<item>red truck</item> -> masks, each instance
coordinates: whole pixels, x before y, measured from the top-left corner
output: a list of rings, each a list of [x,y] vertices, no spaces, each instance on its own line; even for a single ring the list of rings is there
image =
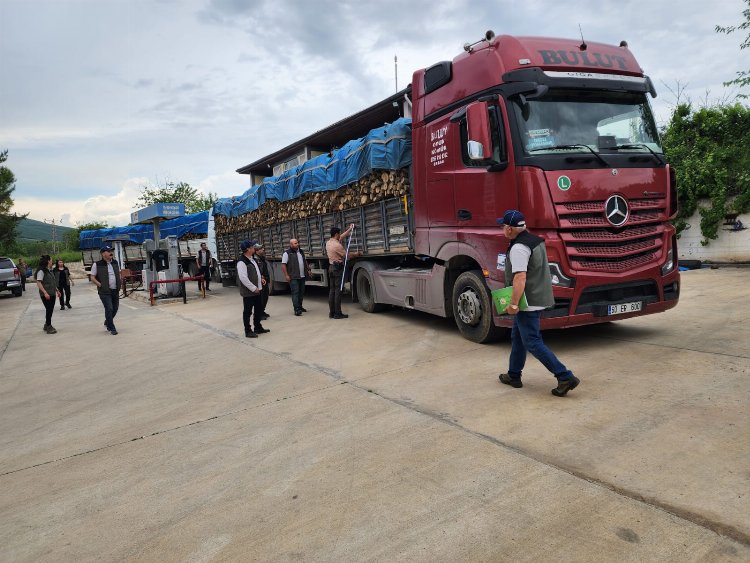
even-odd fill
[[[486,35],[482,41],[464,47],[464,54],[415,72],[409,89],[412,124],[412,161],[407,206],[399,205],[400,198],[390,207],[407,215],[408,242],[389,253],[387,224],[383,226],[385,247],[353,261],[349,279],[354,299],[367,311],[374,312],[384,304],[412,308],[444,317],[453,317],[463,337],[478,342],[490,341],[513,322],[510,317],[498,315],[492,307],[490,290],[505,286],[504,261],[508,244],[495,220],[507,209],[519,209],[525,216],[530,231],[546,239],[556,305],[543,313],[542,329],[579,326],[665,311],[677,305],[680,287],[675,230],[670,222],[677,212],[675,176],[664,158],[647,95],[656,96],[652,81],[644,74],[624,41],[618,46],[561,39]],[[322,239],[310,244],[311,258],[320,257],[321,286],[326,282]],[[365,213],[355,210],[325,222],[343,224]],[[286,231],[293,236],[301,227],[291,226]]]

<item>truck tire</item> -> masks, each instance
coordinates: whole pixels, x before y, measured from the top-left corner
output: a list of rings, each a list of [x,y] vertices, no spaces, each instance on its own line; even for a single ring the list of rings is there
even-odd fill
[[[357,296],[361,307],[365,312],[374,313],[381,311],[384,305],[375,302],[374,292],[372,279],[368,271],[364,269],[360,269],[357,273],[356,282]]]
[[[485,343],[498,340],[504,331],[494,325],[492,317],[492,305],[490,291],[484,280],[481,271],[473,270],[461,274],[457,279],[453,287],[452,296],[452,303],[455,321],[463,337],[471,341],[479,343]]]

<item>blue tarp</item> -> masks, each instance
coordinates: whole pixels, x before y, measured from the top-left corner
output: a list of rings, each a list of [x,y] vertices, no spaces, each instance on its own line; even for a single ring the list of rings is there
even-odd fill
[[[401,118],[394,122],[372,130],[365,137],[350,141],[341,148],[335,150],[331,153],[318,156],[277,176],[265,178],[261,184],[252,187],[240,196],[219,199],[213,206],[214,215],[239,216],[257,210],[268,198],[283,201],[295,199],[307,193],[335,190],[355,182],[376,170],[397,170],[408,166],[412,161],[411,130],[411,119]]]
[[[91,249],[99,248],[105,244],[105,239],[117,237],[129,236],[131,241],[140,244],[147,239],[153,239],[153,224],[146,225],[134,225],[94,230],[83,230],[79,236],[79,244],[81,249]],[[175,236],[179,239],[186,235],[204,235],[208,233],[209,211],[201,212],[165,221],[160,223],[160,237]]]

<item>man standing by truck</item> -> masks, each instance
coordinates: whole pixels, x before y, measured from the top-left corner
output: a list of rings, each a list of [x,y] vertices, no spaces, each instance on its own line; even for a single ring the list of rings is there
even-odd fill
[[[559,361],[552,351],[543,342],[540,330],[541,311],[554,305],[551,277],[544,240],[526,231],[526,223],[523,214],[516,210],[507,210],[502,218],[497,219],[497,223],[503,226],[503,234],[510,242],[505,263],[505,276],[506,284],[511,281],[513,289],[510,304],[506,310],[507,314],[513,316],[513,324],[511,336],[511,349],[508,372],[498,376],[502,383],[519,389],[523,386],[521,378],[526,359],[527,351],[539,360],[558,380],[558,386],[551,391],[553,395],[562,397],[579,384],[579,379]],[[520,312],[519,304],[525,292],[528,308]]]
[[[263,282],[260,298],[260,312],[261,320],[266,320],[271,316],[266,313],[266,306],[268,301],[270,290],[269,283],[270,279],[268,263],[265,257],[265,252],[264,245],[256,242],[254,259],[258,265]]]
[[[262,287],[265,283],[256,262],[253,257],[255,253],[255,241],[244,240],[240,245],[242,255],[237,263],[237,284],[243,300],[243,322],[246,338],[257,338],[258,334],[268,333],[270,330],[263,328],[261,324],[260,297]],[[249,323],[252,315],[254,331]]]
[[[354,224],[350,224],[346,231],[342,233],[340,227],[332,227],[330,231],[331,237],[326,244],[326,251],[329,263],[329,318],[336,319],[341,319],[348,318],[348,315],[344,314],[341,309],[341,287],[345,269],[346,251],[340,240],[350,235],[354,228]],[[357,253],[350,253],[349,258],[360,255]]]
[[[305,278],[311,276],[311,272],[303,251],[300,247],[298,240],[294,238],[290,240],[290,248],[285,251],[282,256],[282,271],[287,282],[290,285],[291,295],[295,316],[299,316],[307,311],[303,306],[304,293],[305,287]]]

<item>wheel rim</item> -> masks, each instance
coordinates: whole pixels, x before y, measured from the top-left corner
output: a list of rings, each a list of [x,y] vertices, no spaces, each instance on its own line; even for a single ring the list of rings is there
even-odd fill
[[[458,297],[457,304],[457,308],[459,319],[465,324],[473,326],[477,324],[481,318],[482,313],[481,302],[476,292],[471,288],[466,288]]]

